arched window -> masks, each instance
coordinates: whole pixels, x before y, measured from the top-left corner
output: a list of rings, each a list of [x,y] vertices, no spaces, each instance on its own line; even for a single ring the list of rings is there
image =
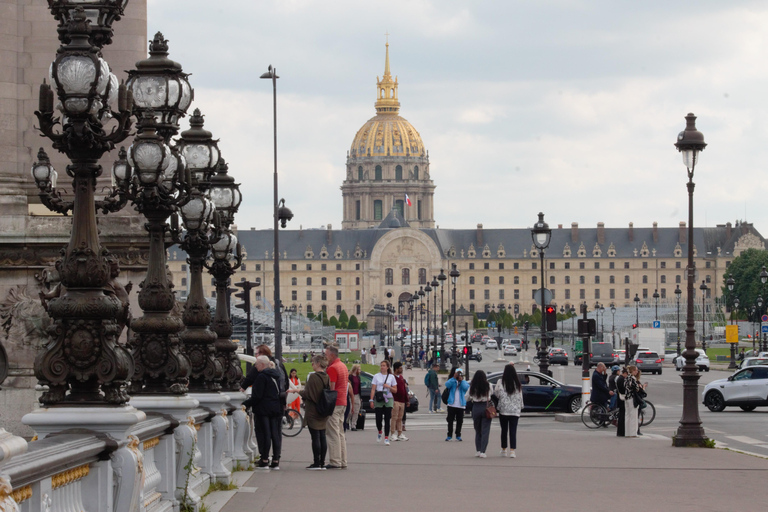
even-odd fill
[[[364,167],[360,166],[358,168],[358,181],[363,181],[364,171],[363,173],[363,168]]]
[[[377,165],[375,168],[375,181],[382,181],[382,169],[380,165]]]
[[[374,220],[382,220],[382,211],[383,207],[382,204],[382,200],[374,200]]]
[[[402,271],[402,285],[410,285],[410,269],[408,268],[403,268]]]
[[[419,268],[418,271],[418,284],[421,285],[426,285],[427,279],[427,273],[426,268]]]
[[[393,269],[391,268],[386,268],[385,271],[385,285],[393,285]]]
[[[414,179],[418,180],[419,178],[419,168],[420,167],[416,166],[414,168]]]
[[[403,180],[402,171],[402,167],[401,165],[397,165],[396,167],[395,174],[395,180],[397,181],[401,181]]]

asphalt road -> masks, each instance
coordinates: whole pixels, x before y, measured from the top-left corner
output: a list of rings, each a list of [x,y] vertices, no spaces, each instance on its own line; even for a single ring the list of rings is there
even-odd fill
[[[768,457],[768,432],[765,427],[768,422],[768,407],[758,408],[751,412],[746,412],[737,407],[727,407],[723,412],[717,413],[710,412],[701,402],[701,392],[706,384],[715,380],[728,377],[734,372],[726,369],[713,367],[710,371],[700,373],[698,403],[699,413],[706,435],[715,440],[720,446]],[[671,438],[677,429],[682,413],[683,395],[681,373],[676,371],[671,363],[666,363],[662,375],[643,375],[643,380],[648,383],[648,398],[656,408],[656,417],[653,423],[643,430],[651,434],[661,435]],[[497,351],[483,349],[483,362],[470,361],[470,372],[481,369],[487,372],[501,371],[506,363],[493,361],[499,356]],[[581,367],[576,367],[571,363],[568,367],[556,366],[551,367],[554,378],[572,385],[581,385]],[[528,366],[524,361],[532,359],[535,351],[532,347],[527,358],[524,353],[517,356],[506,356],[505,360]],[[586,428],[580,423],[572,423],[573,428]],[[537,365],[530,361],[530,369],[537,370]],[[547,417],[540,421],[548,421]]]

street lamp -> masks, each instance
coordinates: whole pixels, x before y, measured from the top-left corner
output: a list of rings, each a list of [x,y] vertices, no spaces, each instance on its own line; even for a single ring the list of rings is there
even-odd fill
[[[702,281],[701,287],[699,287],[702,293],[702,349],[706,352],[705,324],[706,309],[706,302],[705,304],[706,296],[706,292],[708,288],[705,281]]]
[[[765,285],[768,281],[768,272],[765,266],[762,266],[762,269],[759,275],[762,285]],[[761,341],[761,350],[768,350],[768,343],[766,343],[766,334],[762,334]],[[762,329],[762,322],[761,324],[761,331]]]
[[[730,343],[730,361],[728,369],[737,369],[736,361],[736,357],[738,341],[738,326],[737,329],[736,343]],[[738,297],[732,297],[732,304],[730,313],[731,325],[734,325],[734,310],[738,310],[739,302]],[[735,281],[732,276],[729,276],[726,282],[727,289],[732,292],[735,286]],[[765,267],[763,267],[763,271],[765,271]]]
[[[635,324],[639,329],[639,307],[640,299],[637,293],[633,300],[634,300],[636,307],[636,320]]]
[[[421,285],[417,293],[420,301],[419,304],[420,329],[419,333],[420,337],[420,344],[424,347],[429,347],[428,339],[426,344],[424,344],[424,304],[424,296],[427,295],[427,303],[428,301],[428,291]],[[427,281],[426,286],[431,292],[431,287],[429,286],[429,282]]]
[[[686,335],[685,350],[682,355],[686,359],[682,374],[684,399],[681,420],[673,442],[674,446],[704,446],[707,441],[698,410],[698,381],[700,377],[697,372],[696,359],[698,355],[696,351],[694,319],[694,293],[695,267],[693,251],[694,244],[693,215],[693,194],[695,185],[692,181],[699,154],[706,146],[702,133],[697,130],[695,124],[696,116],[691,113],[686,116],[686,129],[679,133],[675,145],[682,154],[683,162],[687,169],[688,181],[687,185],[688,195],[688,231],[687,244],[688,248],[687,285]]]
[[[440,298],[441,302],[440,309],[440,317],[441,355],[440,370],[446,370],[445,359],[445,330],[443,317],[445,309],[444,304],[444,287],[447,276],[442,268],[441,269],[440,273],[437,277],[440,287]],[[434,312],[437,313],[437,308]]]
[[[604,305],[600,305],[600,312],[602,319],[601,326],[601,330],[600,341],[604,343],[604,323],[605,317],[604,319],[605,313],[605,309]]]
[[[610,309],[610,310],[612,314],[612,332],[611,330],[612,337],[611,341],[614,348],[616,348],[615,345],[615,318],[616,308],[614,304],[612,302]]]
[[[549,375],[548,365],[549,367],[547,346],[546,323],[545,308],[546,310],[544,274],[544,252],[551,240],[551,230],[548,225],[544,220],[544,214],[540,212],[538,215],[538,219],[531,231],[532,239],[535,246],[539,252],[541,270],[540,274],[541,282],[540,290],[541,296],[541,341],[538,354],[539,360],[539,369],[544,375]]]
[[[274,161],[273,184],[273,230],[274,246],[273,250],[274,266],[274,305],[280,304],[279,256],[279,238],[278,223],[285,229],[287,221],[293,219],[293,213],[285,205],[285,200],[281,199],[278,203],[278,177],[277,154],[277,112],[276,89],[276,81],[279,77],[276,73],[276,69],[269,65],[268,71],[260,76],[261,79],[268,79],[272,81],[273,89],[273,153]],[[278,362],[282,361],[282,329],[281,316],[276,306],[274,323],[275,343],[275,357]]]
[[[757,323],[761,325],[761,319],[763,308],[762,310],[763,304],[763,300],[762,296],[758,296],[756,301],[757,307],[755,317]],[[761,336],[758,341],[758,345],[761,351],[762,349],[762,335],[758,334],[758,336]]]
[[[434,342],[434,353],[436,358],[438,351],[437,324],[437,320],[436,316],[437,312],[437,294],[440,283],[437,279],[437,276],[433,276],[433,280],[430,284],[432,289],[433,302],[432,319],[432,335]],[[442,363],[443,355],[441,351],[440,355],[441,369],[444,369],[444,363]],[[429,312],[427,316],[428,326],[430,322]]]
[[[678,283],[674,292],[676,297],[677,313],[677,356],[679,357],[681,353],[680,336],[680,302],[682,290],[680,288]]]
[[[460,277],[460,272],[457,268],[457,264],[453,262],[452,268],[449,274],[451,279],[451,282],[453,286],[452,291],[452,297],[453,301],[452,308],[453,330],[452,328],[453,335],[452,358],[452,366],[457,366],[457,337],[458,335],[456,329],[456,290],[458,277]]]
[[[657,289],[655,289],[652,297],[653,297],[655,305],[655,320],[658,321],[658,304],[660,295],[659,294]]]

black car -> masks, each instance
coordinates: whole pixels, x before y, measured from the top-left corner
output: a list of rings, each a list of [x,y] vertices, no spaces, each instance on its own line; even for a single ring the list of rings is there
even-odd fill
[[[581,407],[581,398],[582,390],[581,386],[566,385],[557,381],[550,377],[536,371],[518,371],[518,376],[523,386],[523,399],[524,407],[523,412],[558,412],[577,413]],[[495,372],[488,375],[489,381],[493,387],[502,376],[503,372]],[[466,411],[471,414],[471,401],[467,405]]]
[[[564,348],[554,348],[554,347],[549,350],[548,359],[549,357],[549,364],[559,364],[567,366],[568,364],[568,355]]]
[[[360,372],[361,386],[361,406],[367,413],[371,413],[374,411],[370,404],[371,386],[373,375],[366,372]],[[409,403],[406,407],[406,413],[418,412],[419,404],[418,398],[413,393],[409,391]]]

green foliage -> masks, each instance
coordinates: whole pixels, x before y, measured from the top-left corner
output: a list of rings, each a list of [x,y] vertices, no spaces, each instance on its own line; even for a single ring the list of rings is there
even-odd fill
[[[758,296],[762,297],[764,302],[762,310],[764,311],[768,300],[768,287],[762,284],[759,277],[763,266],[768,266],[768,252],[755,249],[748,249],[732,261],[723,280],[726,280],[731,276],[734,280],[734,291],[729,291],[726,285],[722,287],[722,295],[727,305],[732,306],[735,297],[739,299],[739,308],[734,317],[747,319],[752,306],[756,306]]]
[[[325,326],[329,326],[331,325],[327,315],[323,315],[322,321],[322,325]]]
[[[352,330],[356,330],[360,328],[358,322],[358,320],[355,315],[353,315],[349,318],[348,325],[348,329]]]
[[[362,322],[359,328],[364,331],[368,329],[368,327],[367,322]]]
[[[339,316],[338,320],[340,324],[348,324],[349,320],[349,318],[345,310],[342,310]]]
[[[328,321],[329,325],[334,326],[332,327],[338,328],[340,325],[339,321],[335,316],[331,316],[329,320]]]
[[[497,321],[497,317],[496,312],[492,310],[488,315],[487,317],[487,321],[488,323]]]
[[[477,329],[479,326],[479,320],[475,311],[472,315],[473,317],[473,328]]]
[[[210,483],[209,487],[205,494],[205,496],[213,492],[222,491],[234,490],[239,488],[237,484],[233,481],[229,483],[218,482],[214,482]]]
[[[306,316],[309,320],[313,320],[315,318],[315,314],[311,312],[308,312]]]

